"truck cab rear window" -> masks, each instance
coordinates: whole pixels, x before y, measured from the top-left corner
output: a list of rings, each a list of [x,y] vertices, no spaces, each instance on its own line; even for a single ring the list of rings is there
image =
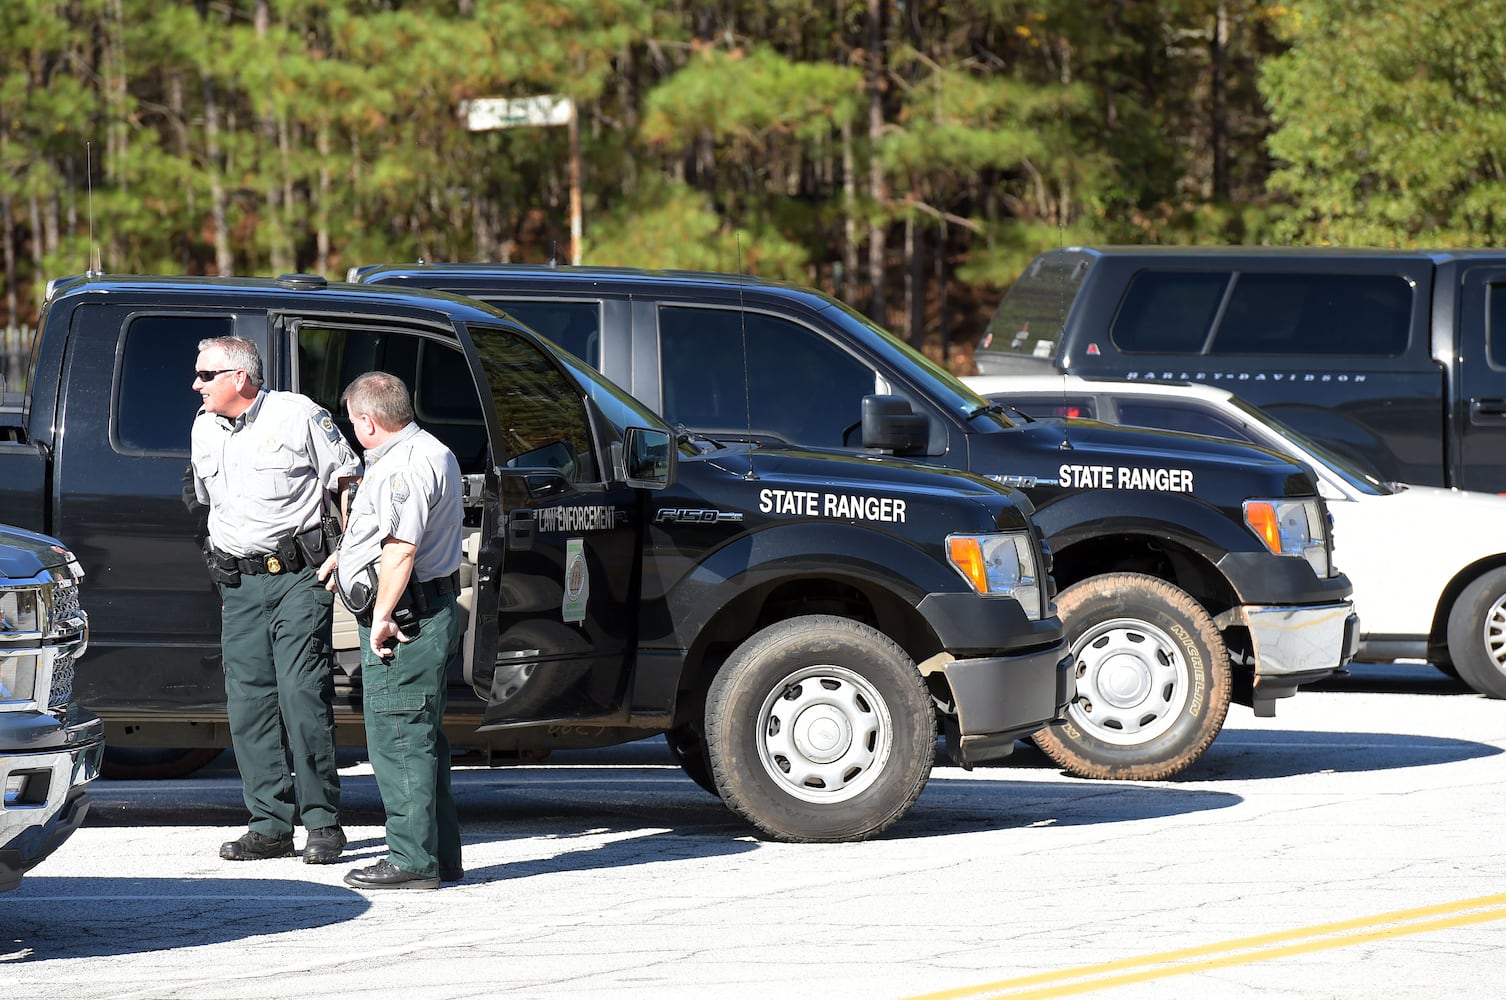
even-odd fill
[[[1236,355],[1335,355],[1395,357],[1406,351],[1411,322],[1413,288],[1400,275],[1382,275],[1146,270],[1133,278],[1111,326],[1111,341],[1124,353]]]

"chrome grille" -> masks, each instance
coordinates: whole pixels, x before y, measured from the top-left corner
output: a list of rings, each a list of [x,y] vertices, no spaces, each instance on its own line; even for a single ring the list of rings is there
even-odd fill
[[[72,699],[74,676],[74,656],[70,653],[60,653],[53,662],[52,680],[48,706],[54,712],[65,710]]]
[[[55,621],[65,620],[76,616],[80,609],[79,587],[73,583],[65,583],[57,586],[53,592],[53,613]]]

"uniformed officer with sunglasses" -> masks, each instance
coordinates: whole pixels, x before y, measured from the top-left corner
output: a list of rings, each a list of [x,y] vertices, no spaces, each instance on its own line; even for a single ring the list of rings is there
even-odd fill
[[[386,813],[387,858],[345,875],[345,883],[363,889],[431,889],[463,877],[457,810],[451,791],[450,747],[441,725],[446,706],[446,666],[459,649],[461,626],[456,604],[462,555],[463,510],[460,469],[456,457],[446,446],[416,424],[408,389],[399,378],[384,372],[370,372],[356,378],[341,396],[358,442],[365,450],[366,473],[350,506],[347,526],[337,552],[318,571],[356,617],[361,641],[363,703],[368,752]]]
[[[301,394],[264,389],[260,354],[255,343],[235,336],[201,340],[192,387],[204,400],[191,431],[193,489],[199,502],[209,504],[206,561],[222,596],[222,646],[231,737],[250,820],[247,833],[219,848],[222,859],[241,861],[293,856],[295,819],[308,830],[302,860],[322,864],[337,861],[347,841],[339,819],[340,791],[335,752],[333,705],[332,599],[316,577],[329,548],[321,527],[328,499],[360,472],[360,462],[325,410]]]

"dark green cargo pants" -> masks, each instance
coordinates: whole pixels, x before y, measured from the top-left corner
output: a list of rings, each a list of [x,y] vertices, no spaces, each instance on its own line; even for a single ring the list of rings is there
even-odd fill
[[[404,871],[432,877],[441,869],[462,868],[458,815],[451,789],[450,746],[441,726],[446,706],[446,664],[460,645],[459,621],[454,596],[445,596],[420,619],[420,634],[407,643],[399,643],[394,654],[384,661],[369,650],[369,628],[360,627],[363,701],[367,748],[385,811],[388,861]]]
[[[223,602],[222,631],[228,713],[234,751],[243,783],[244,802],[251,815],[249,829],[273,838],[291,833],[297,817],[310,830],[339,824],[340,791],[334,743],[333,702],[332,596],[318,581],[314,567],[294,573],[241,575],[239,586],[221,588]],[[291,748],[293,765],[290,773],[287,757]]]

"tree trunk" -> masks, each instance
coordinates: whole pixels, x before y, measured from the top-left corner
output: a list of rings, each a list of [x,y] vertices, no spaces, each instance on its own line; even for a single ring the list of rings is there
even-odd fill
[[[842,272],[836,284],[835,292],[840,299],[850,304],[852,300],[852,290],[858,270],[859,252],[856,211],[857,193],[857,169],[852,125],[844,120],[841,126],[841,153],[843,174],[842,187],[843,209],[843,235]]]
[[[1216,6],[1215,23],[1211,41],[1210,136],[1212,159],[1211,196],[1218,201],[1229,201],[1230,193],[1226,127],[1228,20],[1226,0],[1218,0]]]

